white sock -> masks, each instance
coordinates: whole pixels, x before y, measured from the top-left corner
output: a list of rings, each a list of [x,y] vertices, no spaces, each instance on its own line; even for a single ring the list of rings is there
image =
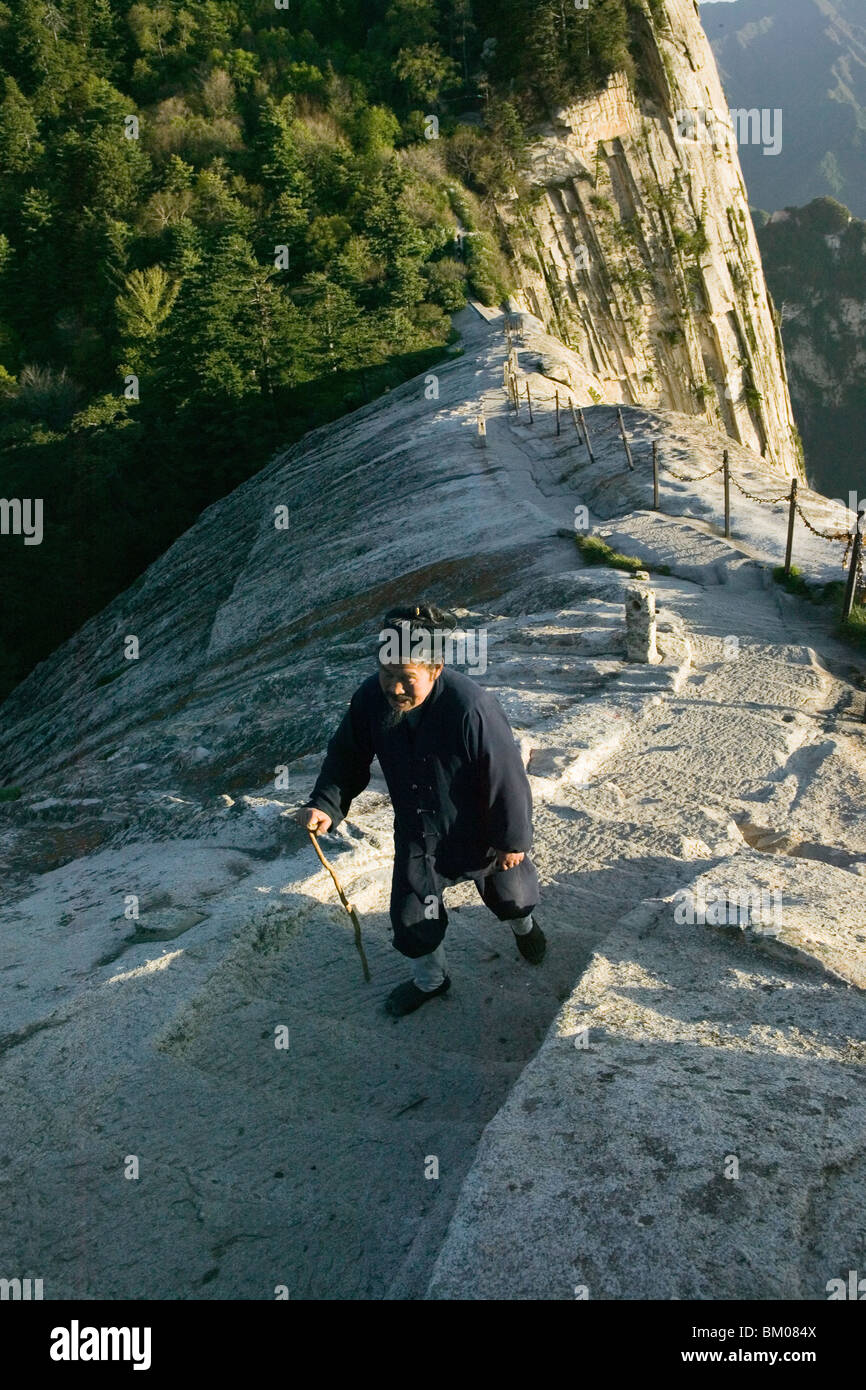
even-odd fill
[[[532,931],[534,924],[531,912],[527,917],[512,919],[508,923],[516,936],[528,935]]]
[[[412,967],[414,982],[419,989],[429,992],[439,987],[444,981],[447,970],[447,966],[444,949],[444,945],[441,943],[434,951],[429,954],[412,959]]]

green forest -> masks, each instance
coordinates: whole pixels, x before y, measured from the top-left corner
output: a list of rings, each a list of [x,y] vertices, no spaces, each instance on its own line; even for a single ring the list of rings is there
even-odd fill
[[[508,291],[508,262],[496,216],[497,198],[526,195],[520,172],[528,133],[555,105],[596,88],[616,68],[634,76],[639,30],[659,0],[594,0],[587,10],[564,0],[154,0],[0,0],[0,499],[43,498],[45,538],[37,546],[0,534],[0,697],[152,562],[200,513],[306,431],[362,404],[441,358],[452,335],[450,316],[471,295],[498,303]]]

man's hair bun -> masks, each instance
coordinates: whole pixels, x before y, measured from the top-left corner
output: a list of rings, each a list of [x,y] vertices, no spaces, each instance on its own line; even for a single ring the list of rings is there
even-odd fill
[[[404,621],[410,622],[412,626],[428,630],[454,630],[457,625],[457,618],[451,613],[427,601],[391,608],[383,620],[383,627],[387,628]]]

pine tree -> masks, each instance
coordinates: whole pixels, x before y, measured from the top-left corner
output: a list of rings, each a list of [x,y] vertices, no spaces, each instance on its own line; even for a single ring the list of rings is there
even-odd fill
[[[161,265],[155,265],[143,270],[133,270],[127,278],[123,292],[117,297],[116,308],[119,329],[126,346],[125,357],[121,370],[140,374],[146,367],[160,329],[171,312],[180,288],[179,282],[170,276]]]
[[[161,354],[163,378],[179,405],[186,401],[204,401],[213,397],[239,401],[252,394],[271,393],[279,380],[291,380],[297,317],[277,282],[277,272],[258,263],[249,241],[235,233],[219,239],[213,255],[205,254],[182,288],[168,323]]]
[[[0,168],[4,173],[21,174],[33,169],[44,149],[38,138],[38,125],[33,113],[31,104],[24,96],[14,78],[6,76],[3,100],[0,104]]]

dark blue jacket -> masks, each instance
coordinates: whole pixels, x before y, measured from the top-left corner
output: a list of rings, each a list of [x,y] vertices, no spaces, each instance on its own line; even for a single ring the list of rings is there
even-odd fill
[[[396,839],[422,842],[425,832],[436,839],[438,864],[442,872],[456,875],[489,864],[492,851],[529,851],[532,843],[532,800],[529,782],[508,720],[498,701],[469,678],[445,666],[422,706],[406,715],[396,727],[384,727],[390,708],[375,674],[364,681],[351,698],[350,705],[328,747],[322,769],[308,804],[328,814],[335,826],[347,815],[351,800],[367,787],[373,755],[378,757],[394,806]]]

